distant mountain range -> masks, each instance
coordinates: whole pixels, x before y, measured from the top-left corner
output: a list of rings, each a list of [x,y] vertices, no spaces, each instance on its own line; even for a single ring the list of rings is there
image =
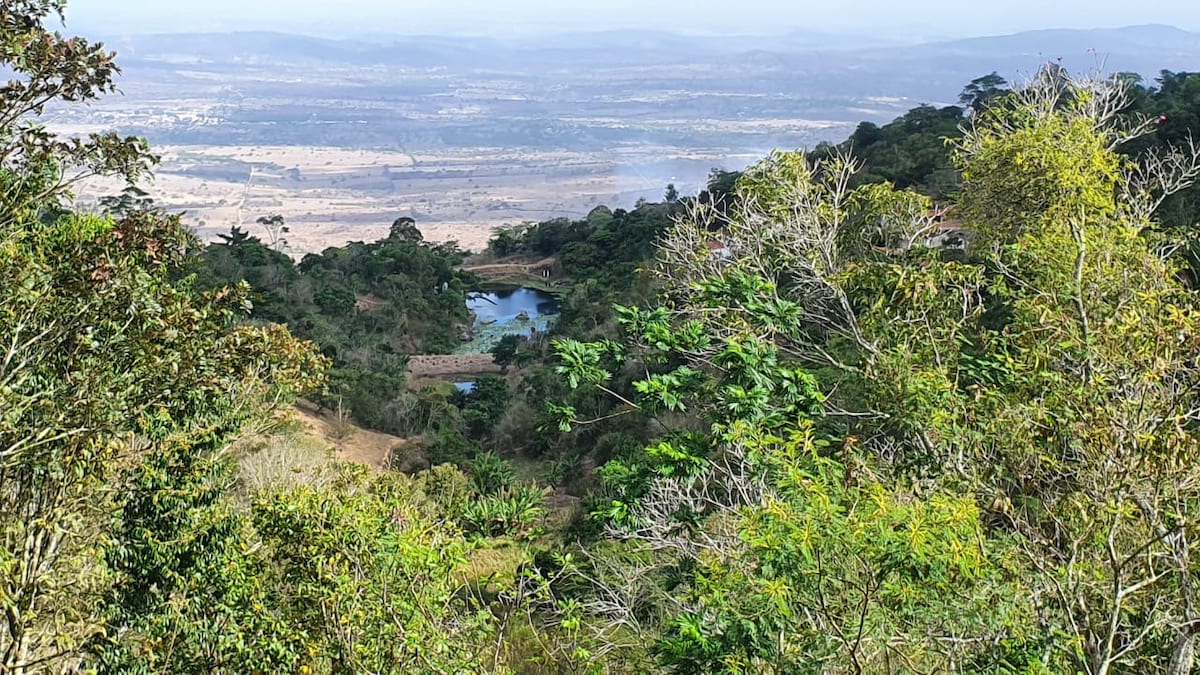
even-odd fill
[[[1162,70],[1200,70],[1200,35],[1166,25],[1143,25],[1112,29],[1076,30],[1040,30],[1007,35],[956,40],[885,49],[865,50],[855,53],[857,69],[900,75],[898,82],[910,96],[927,86],[929,95],[946,87],[959,87],[966,80],[994,70],[1013,81],[1032,74],[1044,63],[1057,62],[1075,72],[1135,72],[1151,79]],[[932,79],[902,77],[905,72],[930,73]]]
[[[183,63],[233,66],[312,63],[431,69],[505,71],[538,74],[595,69],[709,67],[730,69],[732,75],[783,78],[793,85],[821,88],[821,94],[895,96],[931,101],[948,101],[966,81],[994,70],[1011,79],[1031,74],[1044,62],[1055,61],[1073,70],[1133,71],[1151,78],[1161,70],[1200,70],[1200,35],[1162,24],[1109,29],[1030,31],[1016,34],[901,45],[866,38],[800,31],[781,36],[691,36],[649,30],[562,34],[533,39],[510,39],[426,36],[380,37],[349,40],[265,32],[135,35],[108,40],[129,67],[169,67]]]

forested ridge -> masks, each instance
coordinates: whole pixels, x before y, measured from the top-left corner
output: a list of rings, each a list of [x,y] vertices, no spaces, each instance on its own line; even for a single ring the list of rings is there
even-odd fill
[[[483,253],[425,240],[413,219],[396,219],[387,237],[293,258],[285,253],[286,224],[271,215],[203,244],[141,189],[156,159],[144,140],[111,134],[61,139],[39,123],[48,105],[80,104],[114,92],[117,67],[104,47],[47,28],[64,8],[59,0],[0,2],[0,58],[15,75],[0,97],[0,673],[1123,673],[1194,672],[1200,573],[1200,323],[1198,220],[1200,74],[1162,72],[1153,83],[1128,74],[1079,77],[1049,63],[1029,82],[1012,86],[994,73],[968,83],[958,107],[919,107],[886,126],[863,123],[845,143],[772,154],[738,173],[715,169],[698,196],[666,186],[662,202],[501,228]],[[499,374],[478,377],[470,390],[409,377],[410,358],[453,351],[472,328],[466,298],[492,284],[469,270],[487,263],[551,261],[559,315],[548,331],[506,336],[491,351]],[[364,428],[399,439],[381,467],[337,461],[338,443]],[[123,178],[131,187],[87,212],[71,206],[71,186],[88,175]],[[320,437],[292,406],[308,401],[334,435]]]

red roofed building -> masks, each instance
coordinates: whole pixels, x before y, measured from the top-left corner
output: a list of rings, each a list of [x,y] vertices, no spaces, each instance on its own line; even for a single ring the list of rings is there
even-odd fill
[[[715,257],[721,259],[727,259],[731,257],[732,253],[728,246],[723,242],[719,240],[710,240],[705,243],[706,249]]]

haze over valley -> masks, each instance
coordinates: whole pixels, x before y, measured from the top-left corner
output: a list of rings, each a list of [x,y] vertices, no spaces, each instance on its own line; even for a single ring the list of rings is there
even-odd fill
[[[149,191],[159,205],[186,211],[186,220],[206,238],[270,213],[283,215],[291,228],[287,241],[295,253],[382,236],[395,217],[414,217],[429,238],[481,249],[495,226],[564,216],[579,218],[598,205],[629,208],[639,199],[658,200],[669,182],[686,195],[699,191],[711,168],[739,169],[775,148],[791,149],[844,140],[862,120],[886,123],[918,104],[954,105],[964,83],[994,70],[1016,82],[1052,60],[1075,70],[1133,71],[1152,79],[1160,69],[1184,70],[1200,68],[1200,35],[1160,24],[1117,29],[1038,31],[1005,36],[905,44],[892,40],[799,31],[777,36],[697,36],[650,30],[619,30],[532,37],[380,37],[344,40],[265,32],[136,35],[96,34],[120,54],[122,95],[50,115],[51,126],[72,132],[114,129],[147,137],[164,160]],[[120,189],[119,185],[92,182],[78,193],[82,205]]]

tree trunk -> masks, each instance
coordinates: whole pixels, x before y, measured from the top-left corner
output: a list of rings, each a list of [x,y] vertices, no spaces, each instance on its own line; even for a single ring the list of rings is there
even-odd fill
[[[1193,670],[1195,655],[1195,634],[1189,630],[1180,635],[1173,646],[1171,659],[1164,675],[1190,675]]]
[[[4,653],[0,655],[0,672],[4,675],[23,675],[26,671],[25,663],[27,659],[28,645],[26,637],[23,631],[19,631],[13,637]]]

